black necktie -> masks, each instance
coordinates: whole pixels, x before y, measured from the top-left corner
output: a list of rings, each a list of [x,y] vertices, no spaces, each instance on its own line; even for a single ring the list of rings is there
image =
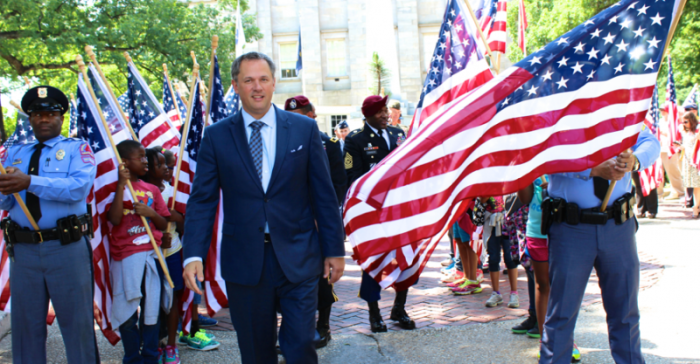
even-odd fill
[[[40,202],[38,197],[32,193],[28,192],[26,194],[26,204],[29,211],[36,222],[38,222],[42,215],[40,207]],[[42,149],[46,146],[42,143],[38,143],[35,150],[32,155],[30,161],[28,175],[38,175],[39,165]]]
[[[378,129],[378,135],[381,140],[383,145],[385,145],[387,150],[389,150],[390,149],[386,142],[385,137],[384,139],[383,134],[384,130],[380,129]]]
[[[594,192],[595,196],[599,198],[602,202],[604,199],[606,194],[609,187],[609,181],[603,178],[599,177],[593,177],[594,187]]]

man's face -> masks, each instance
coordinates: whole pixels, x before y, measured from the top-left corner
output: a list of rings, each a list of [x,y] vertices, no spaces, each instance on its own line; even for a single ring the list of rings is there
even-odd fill
[[[315,111],[315,107],[313,105],[310,112],[306,113],[305,115],[310,118],[315,120],[317,119],[317,115]]]
[[[341,129],[336,129],[335,131],[335,135],[341,140],[345,140],[345,139],[349,132],[349,128],[343,128]]]
[[[391,108],[389,108],[391,123],[392,126],[395,126],[399,124],[400,122],[399,118],[401,117],[401,111],[397,109]]]
[[[265,115],[271,106],[271,101],[275,88],[275,79],[266,60],[245,60],[241,62],[240,72],[236,80],[232,82],[234,89],[240,97],[243,109],[254,117],[260,118]]]
[[[29,120],[35,136],[39,142],[43,142],[58,136],[61,132],[61,128],[63,123],[63,115],[58,111],[37,111],[30,113]]]
[[[381,130],[387,129],[389,122],[389,113],[388,109],[385,105],[381,110],[371,117],[367,117],[366,122],[371,126],[376,129],[383,129]]]

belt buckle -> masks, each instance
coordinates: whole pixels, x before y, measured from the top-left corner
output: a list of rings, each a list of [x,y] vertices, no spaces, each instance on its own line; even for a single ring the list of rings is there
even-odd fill
[[[44,241],[41,231],[36,231],[35,233],[35,237],[37,234],[39,238],[39,242],[38,240],[37,244],[40,244],[44,242]]]

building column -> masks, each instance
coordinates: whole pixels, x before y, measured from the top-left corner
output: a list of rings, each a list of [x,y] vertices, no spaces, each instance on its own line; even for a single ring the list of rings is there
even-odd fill
[[[302,58],[303,64],[302,75],[303,89],[307,97],[314,103],[318,105],[323,105],[323,79],[321,49],[320,32],[319,9],[318,0],[297,0],[298,4],[298,14],[300,27],[302,48]]]
[[[401,91],[407,102],[417,103],[420,97],[422,85],[421,79],[420,60],[418,18],[418,14],[417,10],[418,6],[417,0],[396,0],[397,11],[398,39],[400,78]]]
[[[271,0],[256,0],[258,27],[263,36],[262,38],[257,41],[258,45],[258,51],[267,55],[273,59],[273,39],[271,19]]]
[[[351,84],[351,105],[361,105],[364,100],[369,94],[367,81],[368,65],[371,60],[367,58],[366,33],[366,0],[347,1],[349,58],[350,70],[349,76]]]

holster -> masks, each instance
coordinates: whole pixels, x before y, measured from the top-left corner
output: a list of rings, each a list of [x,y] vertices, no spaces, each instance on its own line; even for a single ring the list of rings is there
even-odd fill
[[[630,193],[627,193],[618,199],[614,201],[612,207],[613,215],[616,225],[621,225],[634,216],[634,210],[636,203],[635,193],[634,190]]]
[[[564,214],[564,210],[566,203],[563,199],[547,197],[543,200],[542,205],[542,218],[541,233],[547,235],[551,226],[554,222],[561,223],[563,220]]]

